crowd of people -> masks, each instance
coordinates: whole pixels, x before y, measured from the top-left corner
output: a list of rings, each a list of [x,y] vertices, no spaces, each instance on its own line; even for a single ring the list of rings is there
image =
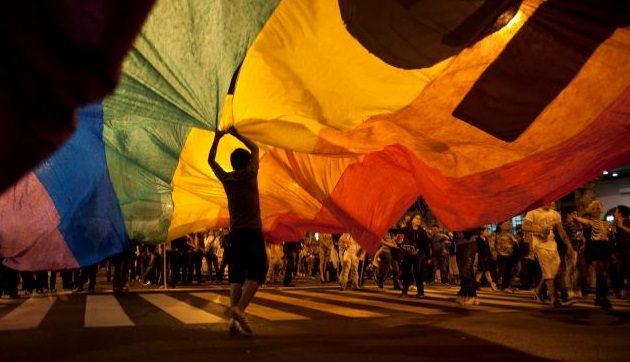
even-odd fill
[[[485,226],[469,230],[450,232],[436,223],[427,228],[418,226],[423,218],[418,214],[407,215],[383,238],[381,248],[375,253],[373,265],[378,266],[377,286],[383,288],[385,278],[392,277],[394,289],[401,290],[401,297],[407,297],[410,284],[415,284],[418,298],[424,298],[424,283],[460,284],[457,301],[463,305],[480,305],[476,290],[485,285],[494,291],[512,293],[517,289],[531,290],[535,300],[540,303],[550,302],[554,307],[563,307],[573,304],[580,298],[594,292],[596,305],[606,309],[611,308],[609,294],[622,299],[630,279],[630,208],[620,205],[613,210],[612,221],[604,220],[602,203],[594,199],[583,214],[578,216],[575,209],[563,210],[562,214],[554,209],[556,204],[552,203],[526,213],[522,225],[514,226],[510,220],[505,220],[492,227]]]
[[[550,204],[526,214],[522,225],[515,226],[509,219],[492,226],[451,233],[436,222],[429,226],[423,225],[420,213],[409,213],[383,237],[380,248],[374,253],[366,253],[350,234],[307,233],[302,240],[279,243],[266,242],[267,267],[263,285],[294,286],[293,279],[297,277],[316,279],[323,283],[338,283],[340,289],[360,289],[366,281],[373,280],[380,289],[389,284],[405,298],[414,289],[418,298],[424,298],[424,286],[428,284],[461,285],[457,301],[463,305],[476,305],[480,303],[476,291],[483,287],[499,292],[513,293],[517,290],[531,290],[535,301],[563,307],[586,295],[595,293],[595,303],[603,308],[611,308],[609,294],[622,299],[630,279],[630,208],[621,205],[614,210],[614,222],[604,220],[601,202],[593,201],[585,214],[578,215],[576,210],[566,210],[559,214]],[[61,290],[94,293],[97,270],[103,270],[114,291],[121,292],[128,290],[129,283],[162,286],[164,282],[164,252],[166,256],[167,285],[171,288],[212,283],[227,283],[229,252],[229,228],[208,230],[172,240],[169,247],[132,243],[132,249],[97,265],[77,269],[56,271],[18,272],[3,266],[0,272],[0,293],[12,298],[57,291],[57,279],[61,279]]]

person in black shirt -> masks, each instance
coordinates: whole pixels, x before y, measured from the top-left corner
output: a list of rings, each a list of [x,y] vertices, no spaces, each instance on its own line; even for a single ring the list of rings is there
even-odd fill
[[[403,234],[404,238],[400,246],[403,254],[402,262],[403,284],[401,297],[407,297],[409,287],[414,280],[416,284],[418,298],[423,298],[424,294],[422,265],[425,258],[429,256],[430,250],[428,236],[426,232],[421,226],[422,216],[418,213],[411,215],[411,220],[406,228],[394,229],[390,229],[389,232],[395,234]]]

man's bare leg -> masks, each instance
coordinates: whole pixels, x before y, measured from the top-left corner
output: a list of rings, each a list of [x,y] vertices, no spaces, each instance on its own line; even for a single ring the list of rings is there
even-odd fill
[[[242,287],[242,292],[240,297],[236,304],[241,311],[244,312],[249,304],[253,299],[259,287],[259,283],[253,280],[246,280]]]

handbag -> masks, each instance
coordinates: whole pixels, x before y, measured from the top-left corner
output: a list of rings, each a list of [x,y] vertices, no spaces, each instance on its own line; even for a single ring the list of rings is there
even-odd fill
[[[413,256],[417,255],[418,251],[414,246],[410,245],[401,245],[402,254],[405,256]]]

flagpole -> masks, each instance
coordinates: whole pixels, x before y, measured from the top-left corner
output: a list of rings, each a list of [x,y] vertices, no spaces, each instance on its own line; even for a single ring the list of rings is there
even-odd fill
[[[167,245],[167,240],[164,244],[163,251],[163,277],[164,289],[166,290],[168,289],[167,276],[167,259],[166,261],[167,255],[166,247]]]

